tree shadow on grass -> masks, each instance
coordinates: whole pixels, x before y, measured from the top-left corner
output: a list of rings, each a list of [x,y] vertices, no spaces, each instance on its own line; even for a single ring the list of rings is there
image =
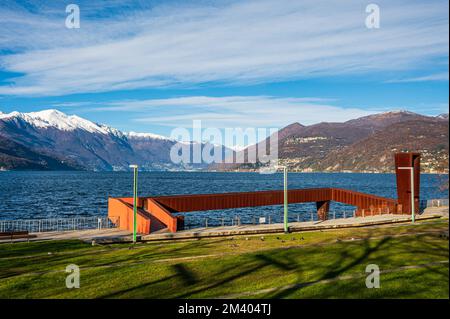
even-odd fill
[[[289,262],[289,260],[286,260],[286,262],[280,261],[274,258],[265,255],[261,255],[259,254],[255,256],[255,259],[262,261],[264,265],[271,265],[276,267],[279,269],[287,271],[296,269],[295,264],[294,262]]]
[[[169,250],[164,253],[171,253],[169,254],[179,255],[179,253],[189,252],[192,249],[196,249],[196,250],[204,248],[207,248],[208,246],[212,246],[214,247],[219,243],[230,241],[230,239],[229,238],[217,239],[214,240],[208,239],[203,240],[199,238],[198,240],[191,240],[183,244],[174,242],[175,247],[169,247],[165,246],[165,248]],[[171,244],[173,243],[169,243],[169,245]]]
[[[99,297],[100,299],[113,298],[119,297],[127,293],[143,289],[168,281],[177,277],[177,273],[173,275],[169,276],[153,281],[148,282],[122,290],[107,294]]]
[[[71,264],[84,265],[80,262],[83,258],[88,261],[92,261],[92,256],[81,255],[79,259],[75,257],[69,258],[64,254],[58,255],[57,253],[50,255],[43,255],[31,258],[22,259],[0,260],[0,279],[3,279],[16,276],[31,274],[41,274],[59,272],[64,272],[67,265]]]
[[[352,251],[347,249],[342,252],[340,257],[334,264],[329,267],[330,270],[326,272],[316,280],[307,282],[298,280],[298,283],[285,289],[281,288],[278,292],[266,294],[265,298],[285,298],[299,293],[301,289],[309,286],[326,282],[332,281],[340,276],[349,270],[368,261],[371,256],[376,252],[389,245],[395,245],[397,251],[406,252],[415,256],[419,256],[429,257],[431,262],[438,260],[448,260],[449,253],[448,246],[443,242],[427,240],[427,235],[419,236],[420,243],[419,247],[411,244],[411,240],[399,240],[393,237],[387,236],[380,240],[372,247],[370,243],[370,232],[363,241],[363,245],[364,249],[362,253],[356,256],[352,256]],[[350,283],[340,284],[327,285],[326,295],[321,289],[321,298],[328,297],[335,298],[342,295],[342,286],[354,286],[354,283]],[[442,267],[424,266],[429,272],[436,274],[447,283],[449,275],[448,270],[442,269]],[[389,255],[383,254],[376,257],[376,263],[381,264],[389,262]],[[397,294],[391,291],[387,292],[390,297],[405,297],[405,293],[401,288]],[[378,290],[374,295],[383,297]],[[301,279],[301,273],[298,271],[298,278]],[[398,265],[400,267],[406,265]]]
[[[188,286],[196,284],[198,280],[194,272],[189,269],[186,265],[180,263],[170,266],[174,273],[172,275],[156,280],[148,282],[122,290],[112,293],[101,296],[100,298],[114,298],[119,297],[125,294],[133,292],[137,292],[140,290],[144,291],[156,285],[173,280],[179,280],[184,286]]]
[[[195,285],[198,281],[198,280],[194,272],[193,272],[183,264],[179,263],[181,264],[176,264],[171,266],[172,269],[176,272],[176,276],[180,278],[185,286]]]
[[[425,254],[429,256],[442,258],[447,259],[449,258],[449,254],[448,241],[442,240],[435,241],[438,239],[437,235],[421,235],[417,238],[421,241],[421,247],[407,247],[408,242],[399,243],[401,247],[415,254]]]
[[[329,265],[325,263],[327,268],[320,274],[316,280],[305,282],[301,267],[304,268],[297,258],[298,250],[275,250],[243,257],[236,256],[237,259],[229,260],[228,266],[209,272],[207,279],[199,280],[196,274],[184,264],[178,264],[171,266],[175,274],[155,281],[146,283],[102,297],[104,298],[117,297],[130,292],[135,291],[141,295],[148,291],[153,295],[161,288],[159,297],[166,297],[173,294],[177,298],[187,298],[220,287],[259,271],[268,266],[273,266],[285,272],[297,273],[297,283],[293,287],[270,293],[270,298],[286,298],[298,293],[305,287],[336,279],[339,283],[327,285],[330,289],[320,293],[320,297],[341,297],[343,292],[336,287],[350,287],[364,285],[364,281],[356,282],[339,281],[338,277],[372,259],[379,263],[391,262],[388,253],[384,253],[384,247],[395,244],[396,250],[422,253],[425,249],[430,254],[438,256],[448,256],[448,249],[438,242],[426,242],[425,247],[408,247],[408,240],[402,241],[388,236],[371,240],[370,232],[363,240],[355,242],[341,242],[337,248],[333,245],[329,252],[333,258],[339,253],[337,259]],[[305,258],[310,254],[316,259],[319,255],[319,260],[325,258],[328,251],[323,248],[317,247],[305,251]],[[436,271],[443,275],[441,269],[432,268],[431,271]],[[196,246],[197,242],[182,246]],[[374,256],[374,254],[379,251],[383,252]],[[389,294],[395,297],[396,292]],[[314,266],[308,265],[313,270]],[[183,247],[177,247],[177,249],[183,249]],[[322,266],[318,263],[317,267]]]
[[[222,268],[219,272],[211,275],[213,279],[222,275],[221,279],[211,281],[206,283],[206,286],[183,293],[177,296],[176,298],[186,298],[192,295],[204,292],[221,286],[251,274],[264,268],[270,266],[277,268],[284,271],[291,271],[296,269],[295,262],[288,257],[281,261],[276,258],[261,254],[258,254],[251,256],[249,261],[243,261],[243,264],[238,265],[236,264],[226,268]],[[241,270],[236,273],[237,269]]]
[[[359,265],[365,261],[374,253],[387,244],[392,239],[389,237],[385,237],[378,242],[372,247],[368,238],[364,239],[362,243],[364,248],[363,252],[357,256],[353,257],[350,250],[345,250],[340,254],[340,258],[333,263],[325,273],[316,280],[308,282],[301,282],[302,274],[299,268],[297,272],[299,281],[290,288],[284,289],[273,295],[271,295],[271,298],[286,298],[303,288],[320,282],[330,280],[340,276],[347,271]]]
[[[299,278],[301,271],[301,265],[295,260],[290,257],[290,253],[285,250],[281,251],[274,249],[273,253],[270,257],[266,254],[258,254],[251,256],[251,260],[242,262],[242,265],[238,266],[234,264],[211,275],[211,278],[221,278],[216,280],[210,280],[205,286],[189,291],[181,293],[177,298],[184,298],[210,290],[227,284],[238,279],[260,270],[268,266],[272,266],[287,272],[295,270],[299,273]],[[346,271],[358,265],[363,261],[367,259],[371,254],[379,249],[388,242],[391,238],[384,238],[372,248],[368,240],[364,241],[365,249],[362,255],[352,259],[352,255],[345,251],[341,256],[340,259],[333,264],[330,271],[325,273],[319,280],[333,278]],[[290,293],[290,291],[283,291],[280,295],[275,297],[281,298]],[[349,262],[346,260],[353,259]],[[238,267],[239,272],[236,271]]]
[[[440,271],[436,266],[437,264],[435,265],[425,265],[424,268],[427,269],[428,272],[434,273],[442,277],[442,279],[446,281],[448,284],[449,280],[449,270],[448,268],[445,270]],[[444,266],[444,264],[441,265]],[[447,265],[448,267],[448,264]]]
[[[5,258],[18,257],[23,256],[43,253],[48,252],[63,252],[69,250],[76,250],[88,248],[91,246],[79,240],[67,240],[65,241],[41,241],[25,243],[14,243],[10,244],[8,243],[2,244],[2,248],[4,248],[0,250],[0,259]]]
[[[216,288],[231,282],[235,280],[243,277],[272,264],[272,260],[264,256],[256,255],[253,261],[250,261],[239,267],[240,271],[237,273],[235,272],[238,266],[236,264],[231,267],[227,269],[223,269],[219,272],[211,275],[212,281],[206,283],[206,286],[182,293],[175,298],[186,298],[192,295],[204,292],[208,290]],[[278,263],[274,265],[280,267],[285,268],[285,266]],[[223,276],[225,273],[225,277],[215,280],[216,276]]]

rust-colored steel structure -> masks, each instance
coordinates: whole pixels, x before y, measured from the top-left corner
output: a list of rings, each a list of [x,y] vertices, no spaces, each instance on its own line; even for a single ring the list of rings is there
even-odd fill
[[[411,212],[411,191],[412,187],[411,182],[411,170],[405,169],[403,168],[412,168],[413,176],[414,190],[415,214],[419,213],[419,205],[420,183],[420,153],[395,153],[395,164],[397,188],[397,192],[398,204],[401,205],[401,210],[407,212]]]
[[[137,221],[138,232],[146,234],[165,227],[172,232],[182,229],[184,224],[183,216],[175,216],[171,213],[213,210],[276,205],[283,205],[284,198],[282,189],[273,191],[241,192],[226,193],[141,197],[138,201],[138,214]],[[398,168],[405,166],[414,166],[415,186],[415,198],[419,202],[420,161],[420,154],[414,153],[400,153],[395,155],[398,200],[337,188],[292,189],[288,191],[288,204],[297,203],[316,202],[318,218],[325,221],[328,217],[330,201],[334,201],[356,206],[356,215],[364,217],[373,215],[390,213],[399,214],[410,214],[410,209],[410,172]],[[108,215],[120,219],[120,228],[129,230],[132,225],[132,198],[109,198]]]

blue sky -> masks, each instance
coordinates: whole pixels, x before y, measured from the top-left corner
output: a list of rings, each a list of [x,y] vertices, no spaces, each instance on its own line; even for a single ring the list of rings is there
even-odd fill
[[[432,115],[448,112],[448,1],[373,1],[380,7],[380,29],[368,29],[365,24],[367,1],[272,0],[242,1],[3,1],[0,5],[0,112],[17,111],[25,112],[53,108],[127,131],[150,132],[169,136],[174,127],[190,127],[193,120],[201,119],[204,127],[280,127],[296,122],[311,124],[323,121],[342,121],[377,112],[401,109]],[[81,26],[78,30],[65,28],[66,6],[70,3],[78,4],[81,15]]]

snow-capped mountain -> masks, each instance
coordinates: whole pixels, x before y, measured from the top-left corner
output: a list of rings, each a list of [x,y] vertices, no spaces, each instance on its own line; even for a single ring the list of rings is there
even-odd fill
[[[90,133],[111,134],[120,136],[123,135],[119,130],[112,128],[108,126],[95,123],[75,115],[68,115],[60,111],[54,109],[42,110],[44,111],[26,113],[14,112],[7,114],[0,112],[0,119],[6,120],[18,118],[37,128],[54,128],[63,131],[68,131],[83,130]]]
[[[150,133],[140,133],[131,131],[123,134],[129,139],[137,139],[146,140],[150,139],[167,140],[172,140],[167,137],[161,135]]]
[[[75,115],[68,115],[56,110],[25,113],[14,112],[7,114],[0,112],[0,169],[59,169],[108,170],[128,170],[129,164],[136,163],[144,170],[159,170],[202,169],[207,167],[208,163],[190,164],[174,164],[170,158],[170,151],[177,142],[167,137],[150,133],[122,132],[106,125],[95,123]],[[394,149],[405,149],[419,151],[423,154],[423,163],[432,171],[448,162],[448,114],[431,117],[405,111],[392,111],[367,116],[341,123],[322,123],[306,126],[296,123],[290,125],[279,131],[279,159],[293,169],[306,170],[310,169],[319,170],[340,169],[351,170],[356,167],[361,170],[388,169],[388,167],[380,168],[379,157],[388,158]],[[205,147],[214,149],[214,153],[223,152],[222,158],[230,156],[230,152],[246,152],[256,145],[243,150],[231,150],[219,145],[187,141],[182,143],[191,147],[191,159],[193,147],[200,144],[203,151]],[[214,170],[242,169],[239,165],[214,164],[209,167]],[[341,163],[336,169],[331,163]],[[364,148],[370,144],[370,149]]]
[[[93,170],[127,170],[130,163],[136,163],[146,170],[188,169],[203,168],[204,164],[186,165],[173,164],[170,158],[170,150],[176,141],[163,136],[151,133],[122,132],[109,126],[93,122],[75,115],[69,115],[53,109],[27,113],[13,112],[8,114],[0,113],[0,135],[3,140],[8,140],[16,143],[10,145],[20,145],[21,149],[25,148],[34,153],[40,154],[45,158],[52,158],[71,168]],[[0,167],[7,165],[0,162]],[[35,168],[37,164],[29,166]],[[21,154],[28,153],[22,150]]]

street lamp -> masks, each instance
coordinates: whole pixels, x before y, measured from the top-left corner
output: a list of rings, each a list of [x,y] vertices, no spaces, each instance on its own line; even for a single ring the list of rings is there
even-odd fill
[[[414,167],[398,167],[399,170],[410,170],[410,176],[411,194],[411,209],[412,223],[416,222],[415,221],[415,202],[414,195],[415,197],[414,190]]]
[[[133,165],[128,166],[133,169],[134,174],[133,193],[133,243],[136,243],[137,235],[137,185],[138,169],[138,165],[133,164]]]
[[[288,170],[287,172],[287,167],[284,167],[284,209],[284,232],[287,233],[289,232],[288,223],[288,193],[287,176]]]

